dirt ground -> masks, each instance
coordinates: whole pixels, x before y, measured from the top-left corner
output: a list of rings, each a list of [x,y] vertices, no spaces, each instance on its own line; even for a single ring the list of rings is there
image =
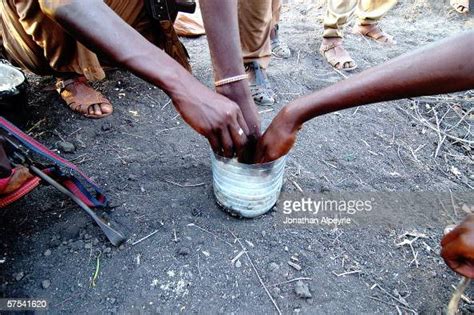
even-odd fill
[[[213,198],[209,148],[205,140],[184,124],[163,92],[122,71],[114,71],[98,87],[115,105],[113,117],[97,121],[82,118],[66,109],[55,95],[43,91],[52,78],[31,77],[30,120],[27,130],[53,150],[63,139],[76,145],[75,153],[62,155],[76,163],[104,188],[113,202],[108,216],[119,224],[128,237],[127,243],[119,248],[112,247],[99,230],[80,209],[50,187],[41,187],[22,200],[0,212],[0,296],[45,298],[50,301],[50,313],[278,313],[269,295],[282,313],[440,313],[446,305],[459,277],[447,268],[439,256],[439,241],[446,225],[459,221],[467,213],[474,211],[474,180],[472,146],[437,133],[436,129],[448,130],[451,136],[472,141],[472,92],[386,103],[347,110],[318,118],[306,125],[288,159],[282,198],[321,197],[340,192],[357,192],[361,198],[377,199],[377,205],[368,218],[356,218],[356,224],[335,228],[324,226],[296,228],[281,225],[282,208],[281,201],[272,212],[252,221],[235,219],[220,211]],[[293,1],[291,7],[284,6],[280,34],[288,43],[294,55],[288,60],[274,60],[269,71],[270,79],[278,94],[278,104],[261,115],[266,126],[277,111],[294,98],[342,79],[341,75],[329,67],[319,56],[322,7],[308,2]],[[362,70],[404,53],[474,26],[474,17],[455,14],[445,1],[401,1],[382,22],[383,29],[394,35],[399,44],[394,47],[384,47],[348,33],[344,43]],[[204,37],[185,41],[191,55],[195,76],[210,86],[212,74],[206,41]],[[474,306],[463,301],[461,308],[466,313],[473,312]],[[156,231],[151,237],[133,245],[136,241]],[[474,296],[472,289],[465,294]]]

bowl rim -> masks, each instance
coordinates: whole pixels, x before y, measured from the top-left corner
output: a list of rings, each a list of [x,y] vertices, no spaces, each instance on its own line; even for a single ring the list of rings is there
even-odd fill
[[[234,165],[249,169],[264,169],[268,167],[272,166],[281,162],[287,158],[287,154],[275,160],[268,162],[263,163],[249,164],[238,162],[238,160],[234,158],[228,158],[220,155],[211,150],[211,153],[215,160],[220,161],[226,163],[230,163]]]

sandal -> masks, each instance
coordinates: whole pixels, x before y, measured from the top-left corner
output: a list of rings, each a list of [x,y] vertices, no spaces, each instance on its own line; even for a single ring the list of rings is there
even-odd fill
[[[386,33],[380,28],[378,24],[360,25],[356,24],[353,29],[353,34],[364,36],[374,40],[380,43],[391,45],[395,45],[396,43],[392,36]]]
[[[450,5],[459,13],[463,14],[467,14],[469,11],[469,0],[450,0]]]
[[[87,79],[84,76],[66,80],[57,79],[56,88],[57,91],[70,109],[88,118],[93,118],[97,119],[106,117],[112,114],[113,108],[110,102],[100,93],[94,90],[88,83]]]
[[[254,61],[245,64],[245,70],[249,75],[250,86],[250,90],[252,97],[257,105],[262,106],[272,106],[275,102],[275,98],[273,90],[271,88],[265,73],[264,71],[256,61]]]
[[[328,44],[324,44],[324,40],[321,45],[320,50],[321,55],[325,58],[330,65],[336,69],[341,70],[350,71],[356,69],[357,67],[354,60],[350,56],[348,52],[346,51],[342,45],[342,39],[333,39]],[[327,52],[332,51],[330,50],[334,50],[333,56],[328,56]],[[343,52],[337,53],[337,52],[338,47]],[[352,64],[354,66],[344,66]]]

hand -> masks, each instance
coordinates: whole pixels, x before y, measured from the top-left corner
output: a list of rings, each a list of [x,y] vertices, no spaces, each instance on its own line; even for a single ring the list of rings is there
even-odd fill
[[[243,155],[244,150],[247,143],[247,137],[249,130],[238,105],[227,98],[212,91],[191,77],[183,78],[182,82],[183,87],[177,90],[172,96],[173,103],[185,121],[196,131],[207,138],[214,152],[225,157],[230,158]]]
[[[298,131],[300,130],[302,126],[296,123],[295,115],[291,111],[292,104],[291,104],[284,107],[273,120],[268,128],[260,139],[257,144],[256,153],[254,161],[256,163],[263,163],[273,161],[287,154],[294,145]]]
[[[441,255],[448,266],[456,272],[469,278],[474,278],[474,215],[469,215],[464,221],[453,230],[444,236],[441,242]]]
[[[257,143],[261,135],[260,126],[260,117],[256,106],[252,98],[247,80],[244,80],[224,85],[216,88],[216,91],[220,94],[225,96],[236,103],[237,103],[241,110],[246,123],[249,129],[249,134],[247,134],[247,144],[244,151],[239,157],[239,162],[251,163],[253,160]]]

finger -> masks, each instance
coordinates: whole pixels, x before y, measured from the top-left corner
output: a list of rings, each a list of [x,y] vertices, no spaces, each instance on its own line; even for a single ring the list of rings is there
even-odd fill
[[[254,159],[254,163],[263,163],[265,159],[267,148],[262,139],[265,139],[265,134],[264,134],[260,141],[257,143],[256,147],[256,151]]]
[[[465,263],[467,264],[462,264],[456,269],[454,270],[458,273],[466,277],[473,279],[474,277],[474,265],[471,263]]]
[[[459,228],[455,228],[450,232],[445,235],[442,239],[441,242],[441,246],[444,246],[450,243],[455,240],[459,236],[460,232],[460,230]]]
[[[209,137],[208,135],[208,140],[210,144],[213,151],[217,154],[222,155],[222,148],[219,141],[218,137],[213,134],[212,133]]]
[[[222,146],[223,154],[224,157],[229,158],[233,158],[234,154],[234,149],[231,135],[230,134],[228,128],[226,128],[221,131],[220,140],[220,142]]]
[[[240,126],[237,124],[237,120],[233,125],[229,126],[229,133],[232,139],[235,150],[238,157],[240,158],[244,152],[246,148],[247,141],[247,137]]]
[[[250,130],[241,112],[239,111],[237,114],[237,120],[238,124],[243,131],[244,131],[245,135],[249,135],[250,134]]]

